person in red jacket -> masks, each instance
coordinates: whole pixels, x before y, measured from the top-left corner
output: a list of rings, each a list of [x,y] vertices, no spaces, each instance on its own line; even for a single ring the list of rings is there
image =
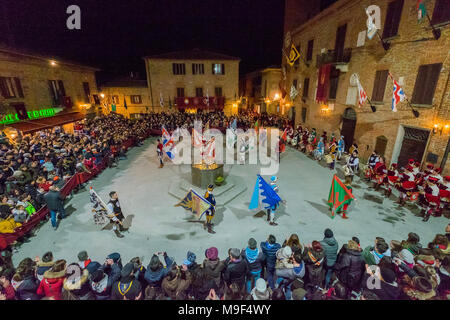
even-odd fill
[[[59,260],[55,262],[53,267],[49,270],[44,273],[44,278],[41,282],[38,288],[37,293],[38,295],[48,297],[46,298],[51,298],[55,300],[61,300],[61,294],[64,280],[66,272],[66,260]]]
[[[0,276],[0,300],[15,300],[15,291],[9,280],[6,277],[2,276],[1,278]]]

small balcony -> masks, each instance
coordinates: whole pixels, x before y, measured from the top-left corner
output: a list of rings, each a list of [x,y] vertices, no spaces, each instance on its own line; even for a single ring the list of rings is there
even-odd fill
[[[346,72],[345,70],[341,70],[346,68],[351,59],[351,48],[345,48],[347,49],[336,51],[338,50],[329,50],[326,52],[319,55],[317,55],[316,65],[319,69],[322,65],[328,64],[330,64],[334,65],[338,70],[339,68],[342,72]]]

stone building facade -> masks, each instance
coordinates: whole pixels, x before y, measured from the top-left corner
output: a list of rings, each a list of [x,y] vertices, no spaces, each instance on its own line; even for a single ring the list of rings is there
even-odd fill
[[[95,73],[98,69],[72,62],[47,57],[6,47],[0,47],[0,113],[2,120],[6,116],[16,114],[16,105],[24,105],[27,112],[38,111],[34,113],[39,118],[39,111],[57,108],[63,112],[69,112],[83,111],[84,113],[92,111],[99,102],[98,92]]]
[[[113,104],[115,107],[115,112],[123,115],[128,118],[137,118],[140,114],[144,114],[153,111],[157,111],[152,108],[149,92],[146,80],[141,80],[129,79],[127,80],[113,81],[105,83],[101,85],[101,94],[104,95],[102,99],[105,103],[107,110],[103,110],[107,113],[111,111]],[[125,106],[124,101],[126,101],[126,109]]]
[[[190,51],[175,52],[144,57],[146,69],[148,86],[150,95],[151,105],[155,111],[162,111],[169,112],[177,109],[182,110],[194,111],[200,109],[212,110],[221,109],[228,114],[237,112],[239,73],[239,58],[203,50],[195,49]]]
[[[384,156],[388,163],[397,163],[402,167],[410,157],[422,163],[430,162],[443,169],[445,174],[450,174],[450,163],[447,159],[450,148],[450,101],[449,97],[450,45],[450,2],[443,0],[425,1],[426,8],[433,25],[440,34],[435,36],[428,20],[419,23],[415,0],[340,0],[318,13],[316,7],[314,16],[293,17],[287,14],[286,19],[296,19],[302,23],[293,27],[292,21],[285,22],[285,39],[292,39],[292,43],[299,48],[304,60],[294,67],[290,67],[283,58],[283,63],[286,67],[288,88],[296,80],[300,94],[293,102],[296,112],[296,123],[316,128],[320,133],[327,130],[328,136],[332,133],[344,135],[347,145],[358,142],[361,158],[366,160],[374,148]],[[379,5],[381,28],[378,35],[369,40],[366,34],[367,17],[365,10],[369,5]],[[318,103],[316,99],[319,70],[328,64],[331,70],[327,75],[328,86],[325,100]],[[393,82],[387,74],[392,74],[403,89],[410,104],[406,101],[398,103],[397,112],[392,111]],[[373,112],[368,101],[359,109],[357,84],[351,76],[356,73],[377,112]],[[290,10],[289,5],[303,0],[286,0],[286,10]],[[416,118],[411,109],[420,112]]]

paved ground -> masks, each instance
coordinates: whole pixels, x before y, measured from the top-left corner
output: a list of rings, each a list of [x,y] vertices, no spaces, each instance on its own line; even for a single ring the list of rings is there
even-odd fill
[[[236,165],[225,168],[226,174],[240,176],[247,184],[247,191],[222,208],[218,208],[214,221],[216,234],[207,234],[200,223],[188,222],[189,214],[182,208],[173,206],[177,200],[167,193],[172,179],[177,175],[188,175],[190,168],[186,166],[174,166],[169,164],[159,170],[155,150],[154,139],[150,139],[141,147],[130,151],[128,160],[121,161],[119,167],[106,170],[91,184],[103,199],[107,200],[109,191],[114,190],[118,192],[124,212],[132,226],[123,239],[117,239],[112,231],[101,231],[93,224],[87,188],[81,191],[68,201],[66,208],[70,216],[63,220],[58,230],[53,231],[49,222],[43,224],[27,242],[18,247],[14,256],[15,263],[26,257],[42,256],[44,252],[51,250],[57,259],[63,258],[71,262],[75,261],[78,251],[87,250],[91,258],[103,262],[107,254],[117,251],[123,255],[123,262],[140,255],[146,265],[154,252],[165,250],[180,263],[185,259],[187,250],[195,251],[198,260],[203,259],[205,249],[213,245],[218,247],[220,257],[225,258],[228,247],[245,247],[250,236],[262,242],[271,232],[281,242],[292,233],[297,233],[304,244],[323,239],[324,228],[332,228],[340,245],[347,241],[353,236],[359,236],[362,246],[372,244],[375,236],[381,236],[388,240],[405,238],[408,232],[414,231],[420,235],[424,244],[430,241],[436,233],[443,233],[448,220],[444,217],[432,218],[425,224],[417,214],[418,209],[399,208],[394,199],[384,199],[380,192],[371,191],[366,184],[355,178],[354,193],[357,199],[350,211],[350,220],[344,220],[339,217],[332,220],[326,202],[333,172],[295,150],[288,148],[281,161],[279,180],[280,196],[287,201],[286,207],[278,210],[276,219],[279,225],[275,227],[269,226],[262,215],[247,209],[259,167],[255,165]],[[338,174],[343,172],[338,165]]]

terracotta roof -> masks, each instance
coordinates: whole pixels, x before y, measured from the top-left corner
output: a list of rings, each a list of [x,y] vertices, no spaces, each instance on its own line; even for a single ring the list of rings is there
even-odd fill
[[[218,53],[205,50],[197,49],[186,51],[179,51],[166,53],[157,55],[145,56],[144,59],[162,59],[183,60],[236,60],[240,61],[240,58]]]

